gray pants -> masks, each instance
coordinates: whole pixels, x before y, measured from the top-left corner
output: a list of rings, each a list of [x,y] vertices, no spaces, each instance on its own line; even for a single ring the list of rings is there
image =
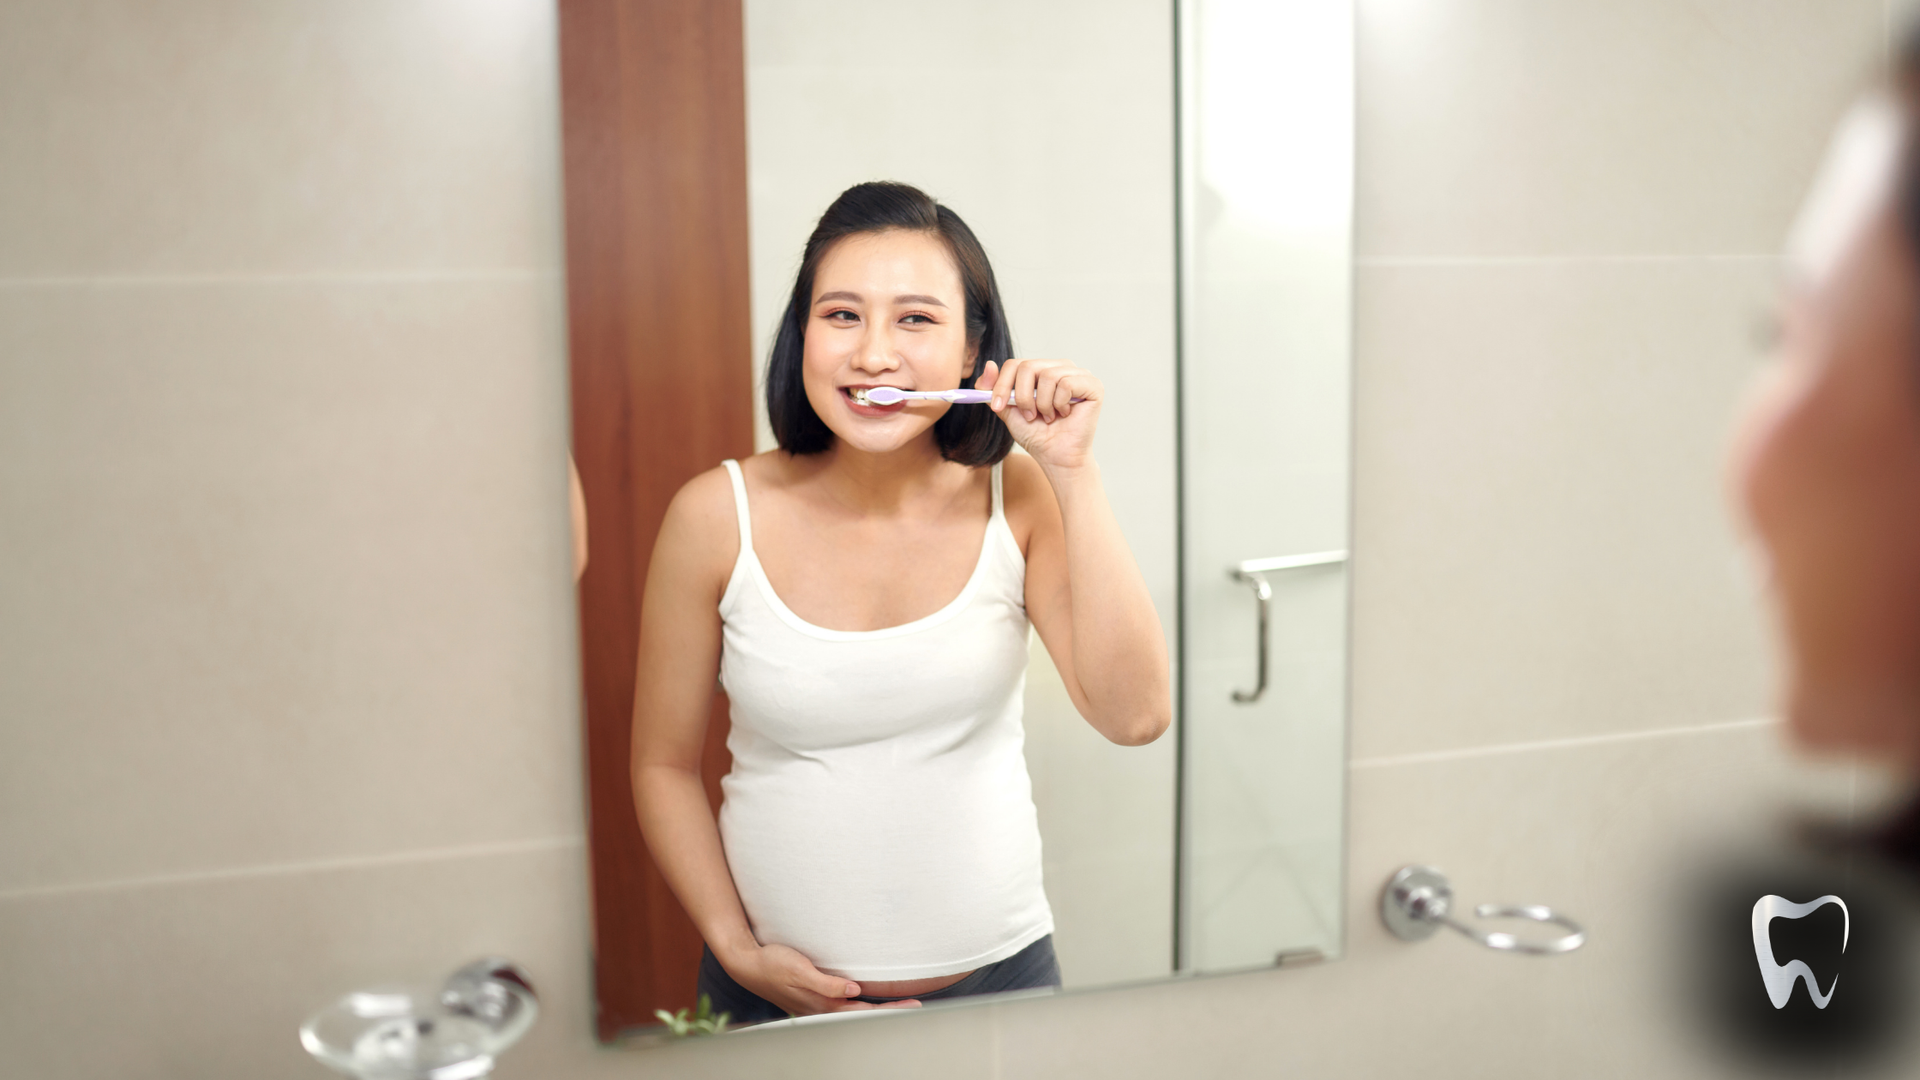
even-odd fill
[[[1061,984],[1061,975],[1049,934],[1004,960],[979,968],[950,986],[910,998],[927,1002],[961,997],[1042,988],[1058,988]],[[734,1024],[758,1023],[786,1018],[788,1014],[776,1005],[755,994],[734,980],[717,961],[710,949],[704,948],[699,970],[697,992],[710,998],[713,1013],[728,1012]],[[871,1003],[883,1003],[907,998],[862,996],[855,1000]]]

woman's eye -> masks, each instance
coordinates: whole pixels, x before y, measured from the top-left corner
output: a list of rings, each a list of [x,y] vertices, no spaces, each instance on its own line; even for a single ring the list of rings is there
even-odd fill
[[[825,317],[829,321],[835,321],[849,324],[857,321],[857,317],[854,313],[844,310],[829,312]]]
[[[930,325],[934,320],[923,314],[914,313],[903,317],[901,321],[905,323],[916,325],[925,324]]]

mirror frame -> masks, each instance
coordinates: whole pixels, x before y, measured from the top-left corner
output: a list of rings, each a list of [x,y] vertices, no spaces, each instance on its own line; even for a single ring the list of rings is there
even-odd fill
[[[652,1012],[663,1001],[683,1001],[694,982],[703,942],[644,848],[635,812],[628,766],[641,597],[654,539],[669,502],[681,486],[717,461],[753,453],[743,22],[740,0],[561,0],[558,6],[573,451],[589,508],[589,561],[579,589],[588,846],[592,880],[596,1035],[608,1044],[658,1022]],[[729,768],[727,699],[716,688],[702,766],[710,801],[719,804],[719,779]]]

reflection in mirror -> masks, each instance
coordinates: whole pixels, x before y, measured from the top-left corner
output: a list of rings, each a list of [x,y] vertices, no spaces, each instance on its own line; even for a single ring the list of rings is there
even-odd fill
[[[592,504],[593,522],[630,520],[645,564],[627,782],[627,741],[589,737],[603,1036],[622,965],[645,966],[646,1010],[696,1010],[703,994],[737,1025],[837,1010],[938,1004],[1000,992],[1082,988],[1338,953],[1346,574],[1337,559],[1264,575],[1265,610],[1230,565],[1346,550],[1346,324],[1351,165],[1351,10],[1346,2],[1127,4],[1073,0],[1012,24],[989,13],[789,0],[745,4],[746,180],[757,448],[679,457],[641,482],[679,489],[671,509],[627,516]],[[1023,406],[863,402],[877,387],[1016,389]],[[686,425],[658,395],[636,394],[613,433]],[[569,128],[570,223],[578,246],[589,163]],[[576,416],[599,400],[584,400],[581,257],[574,253]],[[701,367],[665,359],[686,403],[702,406]],[[598,531],[582,607],[610,581]],[[619,901],[638,862],[659,888],[636,905]],[[609,670],[588,640],[589,716]]]
[[[1018,356],[988,257],[961,216],[906,183],[860,182],[836,196],[810,235],[766,364],[765,399],[777,447],[693,478],[674,499],[656,540],[642,615],[633,736],[634,796],[648,849],[705,940],[698,994],[741,1023],[1060,986],[1051,912],[1042,884],[1041,841],[1023,750],[1022,704],[1030,634],[1037,633],[1087,724],[1119,747],[1151,744],[1172,722],[1168,653],[1151,597],[1113,516],[1093,453],[1106,389],[1097,376],[1070,361]],[[730,699],[730,756],[717,830],[700,780],[708,695],[716,674]],[[991,390],[990,401],[869,400],[869,390],[935,391]]]
[[[1180,957],[1183,970],[1224,971],[1337,954],[1341,942],[1345,734],[1351,242],[1353,174],[1353,10],[1342,0],[1192,0],[1182,5],[1182,316],[1184,657]]]

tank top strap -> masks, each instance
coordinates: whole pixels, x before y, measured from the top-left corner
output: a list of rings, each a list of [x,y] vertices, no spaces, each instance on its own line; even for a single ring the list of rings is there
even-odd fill
[[[991,470],[991,509],[990,522],[1004,519],[1004,506],[1002,480],[1002,471],[1003,463],[995,463]]]
[[[740,553],[743,558],[752,551],[751,526],[747,495],[741,468],[736,460],[728,459],[722,462],[729,475],[734,496],[740,543]],[[998,471],[996,466],[994,493],[995,514],[999,511]]]

